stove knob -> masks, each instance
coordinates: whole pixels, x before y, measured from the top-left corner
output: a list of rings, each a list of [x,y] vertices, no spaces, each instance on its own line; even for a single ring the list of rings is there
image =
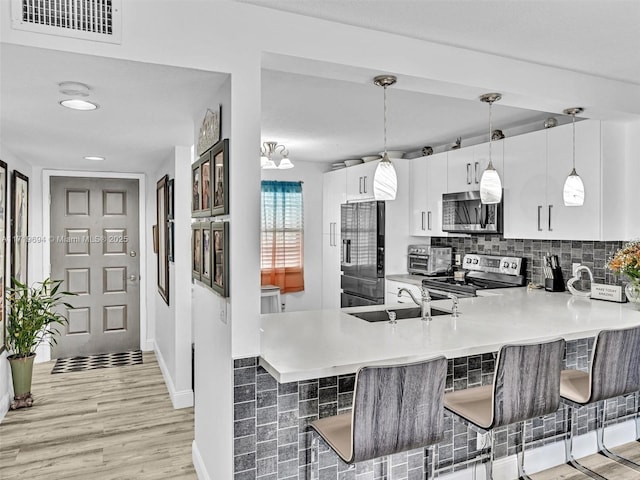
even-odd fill
[[[515,262],[511,264],[511,268],[516,269],[517,267],[517,262],[516,264]]]
[[[473,264],[475,265],[479,263],[478,259],[473,259]]]
[[[509,268],[509,262],[504,262],[503,264],[503,268]]]
[[[468,264],[472,262],[472,259],[470,258],[466,258],[466,263],[468,263]]]

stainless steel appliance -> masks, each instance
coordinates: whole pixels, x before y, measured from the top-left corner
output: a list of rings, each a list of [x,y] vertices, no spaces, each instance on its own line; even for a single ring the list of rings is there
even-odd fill
[[[345,204],[341,205],[341,236],[342,240],[341,265],[342,274],[341,279],[341,307],[384,304],[384,277],[385,229],[385,203],[377,201],[368,202]]]
[[[462,233],[502,233],[502,203],[494,204],[482,204],[479,191],[468,191],[470,192],[450,193],[443,194],[442,230],[447,232]]]
[[[463,257],[462,267],[466,272],[463,279],[459,280],[453,277],[431,277],[423,279],[422,285],[431,291],[441,294],[453,293],[460,297],[468,297],[477,296],[477,290],[526,286],[525,271],[525,259],[520,257],[497,256],[476,254],[468,254]]]
[[[407,269],[409,273],[429,276],[450,274],[452,269],[452,251],[451,247],[432,247],[428,245],[411,245],[408,247],[407,262]]]

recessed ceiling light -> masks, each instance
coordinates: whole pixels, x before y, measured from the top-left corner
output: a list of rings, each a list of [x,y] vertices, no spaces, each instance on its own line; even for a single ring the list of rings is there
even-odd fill
[[[105,160],[105,157],[99,156],[84,156],[85,161],[86,160],[93,161],[101,161]]]
[[[76,110],[88,111],[98,109],[99,105],[85,100],[77,99],[70,99],[64,100],[59,102],[60,105],[64,107]]]

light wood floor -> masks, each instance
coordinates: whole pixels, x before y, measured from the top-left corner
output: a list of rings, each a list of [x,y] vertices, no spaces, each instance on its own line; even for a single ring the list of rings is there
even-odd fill
[[[191,460],[191,449],[194,436],[193,408],[174,410],[154,354],[145,352],[142,365],[50,375],[54,362],[35,364],[32,391],[35,400],[33,407],[8,412],[0,425],[0,479],[61,480],[135,480],[193,480],[197,479]]]
[[[636,480],[640,479],[640,472],[626,467],[601,455],[596,454],[580,459],[580,463],[593,470],[610,480]],[[535,474],[531,475],[534,480],[587,480],[591,478],[587,476],[567,465],[563,465]],[[640,463],[640,442],[632,442],[615,448],[610,449],[618,454],[635,461],[636,463]]]

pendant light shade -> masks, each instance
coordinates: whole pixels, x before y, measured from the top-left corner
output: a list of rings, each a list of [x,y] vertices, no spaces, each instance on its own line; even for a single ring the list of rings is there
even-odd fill
[[[489,161],[487,167],[482,174],[480,181],[480,195],[482,204],[496,204],[501,202],[502,196],[502,185],[500,177],[497,171],[492,164],[492,139],[493,135],[492,122],[492,106],[493,102],[500,100],[502,96],[498,93],[488,93],[480,97],[481,101],[489,104]]]
[[[373,185],[374,199],[383,201],[386,200],[395,200],[397,191],[397,175],[394,167],[387,154],[387,119],[386,88],[396,83],[397,77],[390,75],[382,75],[374,77],[374,84],[384,88],[384,151],[382,160],[379,163],[374,174]]]
[[[563,190],[563,200],[565,206],[583,206],[585,197],[584,183],[577,173],[575,166],[575,115],[582,112],[583,108],[577,107],[564,110],[563,113],[573,116],[573,168],[565,182]]]

